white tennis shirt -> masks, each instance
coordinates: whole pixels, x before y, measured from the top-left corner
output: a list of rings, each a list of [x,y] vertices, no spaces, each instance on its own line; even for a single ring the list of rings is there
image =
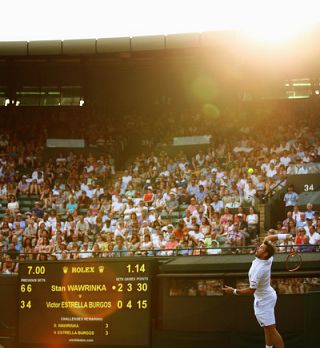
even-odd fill
[[[257,299],[261,299],[265,298],[270,295],[273,295],[275,291],[270,285],[271,269],[273,257],[268,258],[270,259],[264,260],[257,258],[255,258],[252,263],[251,267],[249,271],[249,276],[250,288],[255,289],[254,297]]]

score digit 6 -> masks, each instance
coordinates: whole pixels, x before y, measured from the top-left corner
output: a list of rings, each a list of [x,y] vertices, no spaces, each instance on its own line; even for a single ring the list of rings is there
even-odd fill
[[[25,285],[26,284],[21,284],[20,289],[21,292],[23,293],[28,292],[29,294],[32,290],[32,286],[31,284]]]

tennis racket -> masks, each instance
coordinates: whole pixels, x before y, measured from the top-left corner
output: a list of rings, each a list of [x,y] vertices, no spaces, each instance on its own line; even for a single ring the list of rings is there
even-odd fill
[[[299,270],[302,264],[302,258],[300,253],[295,249],[293,245],[292,244],[290,251],[290,252],[286,258],[285,262],[286,268],[289,272],[293,272]]]

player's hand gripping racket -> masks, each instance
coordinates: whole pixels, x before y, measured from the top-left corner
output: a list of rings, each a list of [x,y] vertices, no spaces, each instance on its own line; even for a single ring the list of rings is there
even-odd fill
[[[302,258],[300,254],[297,250],[296,251],[294,247],[292,244],[289,255],[286,258],[285,265],[286,263],[286,269],[291,272],[298,271],[302,264]]]

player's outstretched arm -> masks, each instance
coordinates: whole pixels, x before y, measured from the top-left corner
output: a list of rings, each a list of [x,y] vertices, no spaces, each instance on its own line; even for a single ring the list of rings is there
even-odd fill
[[[227,294],[242,295],[253,295],[256,289],[251,288],[237,289],[231,287],[226,285],[226,286],[221,289],[227,293]]]

